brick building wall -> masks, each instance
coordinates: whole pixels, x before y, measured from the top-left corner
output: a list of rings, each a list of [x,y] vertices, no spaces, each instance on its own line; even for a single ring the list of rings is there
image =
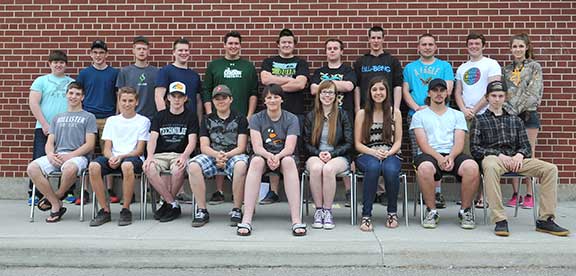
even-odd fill
[[[104,39],[110,47],[109,62],[116,68],[131,64],[131,39],[137,35],[146,35],[151,41],[152,65],[161,66],[172,61],[171,51],[172,41],[181,36],[189,38],[193,45],[191,66],[202,73],[209,61],[222,55],[222,37],[228,30],[239,30],[244,37],[242,53],[259,67],[264,58],[277,53],[275,41],[278,31],[283,28],[292,28],[298,38],[297,54],[309,60],[312,71],[320,66],[325,59],[323,41],[330,37],[337,37],[346,42],[344,62],[350,63],[367,51],[367,29],[377,23],[385,28],[385,49],[400,59],[403,66],[417,58],[416,43],[419,35],[428,31],[438,37],[439,57],[449,61],[455,69],[467,59],[464,38],[471,31],[485,34],[488,41],[485,53],[504,65],[510,62],[508,39],[513,33],[526,32],[530,34],[535,48],[536,59],[543,65],[545,85],[544,96],[541,108],[542,130],[538,138],[537,157],[558,164],[562,184],[576,184],[576,95],[574,87],[576,83],[576,1],[480,0],[399,0],[377,1],[343,0],[339,1],[321,0],[248,0],[244,1],[226,0],[185,1],[179,0],[93,0],[87,1],[65,0],[2,0],[0,11],[0,178],[25,176],[25,168],[31,157],[34,121],[28,106],[29,88],[33,79],[49,72],[46,59],[51,50],[64,49],[69,55],[69,74],[75,78],[80,69],[90,64],[89,51],[90,42],[97,38]],[[408,156],[408,147],[403,148]]]

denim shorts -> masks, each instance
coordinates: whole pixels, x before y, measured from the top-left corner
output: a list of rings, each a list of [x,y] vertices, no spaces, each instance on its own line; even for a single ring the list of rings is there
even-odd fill
[[[536,129],[540,129],[541,125],[538,111],[525,111],[519,114],[518,113],[518,117],[522,119],[526,128]]]

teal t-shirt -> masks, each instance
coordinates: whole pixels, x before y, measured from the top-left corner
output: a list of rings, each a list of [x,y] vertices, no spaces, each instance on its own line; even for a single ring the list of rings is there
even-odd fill
[[[67,111],[67,106],[66,93],[68,84],[75,80],[67,76],[61,77],[57,77],[52,74],[47,75],[41,76],[35,79],[30,88],[31,92],[35,91],[42,94],[40,104],[41,111],[47,122],[51,123],[53,118],[58,114]],[[34,128],[41,128],[42,126],[38,120]]]
[[[224,84],[230,88],[233,96],[233,101],[231,107],[231,109],[245,116],[247,115],[250,96],[257,96],[258,82],[258,77],[254,65],[249,61],[244,59],[232,60],[222,58],[213,61],[208,65],[203,83],[203,103],[210,102],[212,97],[212,91],[217,85]]]
[[[420,59],[410,63],[403,70],[403,81],[409,84],[409,92],[415,102],[420,106],[425,105],[425,99],[427,98],[428,90],[428,85],[431,80],[438,78],[448,81],[454,81],[455,77],[451,65],[445,61],[437,58],[432,64],[423,64]],[[408,115],[412,116],[415,111],[410,109]]]

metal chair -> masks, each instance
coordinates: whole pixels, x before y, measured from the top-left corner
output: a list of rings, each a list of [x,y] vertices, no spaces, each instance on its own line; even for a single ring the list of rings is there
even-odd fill
[[[519,182],[519,193],[520,191],[520,187],[522,183],[523,178],[529,177],[531,183],[533,194],[532,196],[534,200],[533,216],[535,225],[538,218],[538,197],[536,187],[536,178],[513,172],[507,172],[502,175],[501,174],[501,179],[505,179],[508,178],[510,179],[517,178]],[[518,213],[519,201],[518,199],[516,202],[515,208],[514,217],[517,217]],[[483,175],[481,175],[482,179],[483,191],[484,195],[486,195],[484,182]]]
[[[407,186],[407,174],[401,171],[399,175],[399,177],[404,185],[403,201],[402,208],[403,212],[402,213],[404,217],[405,221],[405,225],[408,226],[409,224],[407,212],[408,199]],[[355,180],[354,178],[354,183],[356,184],[358,180],[356,179],[360,178],[364,178],[364,174],[359,170],[357,170],[354,174]]]
[[[80,214],[80,222],[84,222],[84,194],[83,192],[85,188],[86,182],[86,178],[88,175],[88,171],[87,169],[83,169],[80,174],[79,178],[81,179],[81,191],[80,195],[81,199],[80,209],[81,207]],[[62,175],[63,174],[59,171],[55,171],[47,175],[48,182],[51,178],[57,178],[59,179]],[[35,205],[31,203],[30,212],[30,222],[34,222],[34,217]],[[33,184],[31,198],[34,199],[36,195],[36,186],[37,185]]]
[[[135,174],[135,178],[140,178],[140,221],[144,220],[144,214],[145,210],[144,199],[146,195],[145,182],[146,182],[145,175],[144,173]],[[92,200],[93,198],[92,207],[92,219],[94,219],[98,210],[98,203],[96,199],[96,195],[94,191],[92,193]],[[122,177],[122,173],[112,173],[110,174],[113,178],[116,177]],[[106,178],[104,177],[103,181]],[[106,184],[105,182],[105,186],[106,188]]]
[[[144,184],[143,195],[143,203],[144,207],[141,209],[143,210],[142,215],[142,220],[146,220],[147,212],[147,193],[150,189],[151,205],[153,214],[154,213],[156,213],[157,207],[157,201],[156,196],[157,192],[154,190],[153,186],[149,184],[147,177],[143,177],[145,178]],[[192,207],[193,205],[192,220],[194,217],[194,213],[195,215],[197,207],[193,193],[192,195]],[[170,170],[163,170],[160,172],[160,176],[170,176],[172,175]],[[145,176],[144,172],[141,174]],[[186,181],[186,179],[183,180]]]
[[[424,203],[423,196],[419,189],[419,186],[416,179],[415,183],[414,204],[414,216],[416,216],[416,206],[419,202],[420,206],[420,215],[421,223],[423,223],[424,217]],[[483,224],[487,224],[487,207],[483,208]],[[486,203],[485,189],[483,184],[483,180],[481,179],[480,183],[483,187],[482,188],[482,196],[483,198]],[[456,177],[452,175],[447,173],[443,173],[442,178],[443,181],[446,177],[453,177],[456,181]],[[472,209],[472,213],[475,214],[475,204],[470,205]],[[415,167],[415,172],[417,175],[417,171]]]
[[[357,219],[357,214],[356,185],[354,173],[350,169],[336,175],[336,177],[349,177],[351,182],[351,225],[356,225]],[[306,216],[310,215],[309,214],[309,189],[305,189],[305,178],[309,178],[309,170],[304,170],[301,176],[300,187],[301,198],[300,203],[300,218],[302,221],[303,215],[303,202],[305,199],[306,209]]]

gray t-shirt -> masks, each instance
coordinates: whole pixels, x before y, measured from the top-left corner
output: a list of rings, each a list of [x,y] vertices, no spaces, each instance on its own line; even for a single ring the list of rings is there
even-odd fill
[[[86,143],[86,133],[97,133],[96,118],[92,113],[83,110],[78,112],[67,112],[61,113],[55,116],[50,126],[49,133],[55,135],[55,152],[57,153],[74,151]]]
[[[155,94],[155,84],[159,69],[157,67],[150,65],[144,68],[138,67],[132,64],[123,68],[122,68],[117,78],[116,86],[118,89],[126,86],[134,88],[138,92],[139,98],[139,103],[136,109],[137,113],[146,117],[151,120],[157,112],[154,98]]]
[[[249,125],[250,129],[260,132],[264,148],[269,152],[275,154],[279,153],[284,149],[286,137],[289,135],[300,135],[300,129],[297,116],[287,111],[283,110],[280,118],[276,121],[272,121],[268,115],[266,110],[263,110],[254,115],[251,119]]]
[[[327,152],[331,151],[335,148],[333,146],[328,143],[328,140],[329,124],[327,120],[324,120],[323,128],[321,134],[319,146],[319,150],[322,152],[326,151]]]

